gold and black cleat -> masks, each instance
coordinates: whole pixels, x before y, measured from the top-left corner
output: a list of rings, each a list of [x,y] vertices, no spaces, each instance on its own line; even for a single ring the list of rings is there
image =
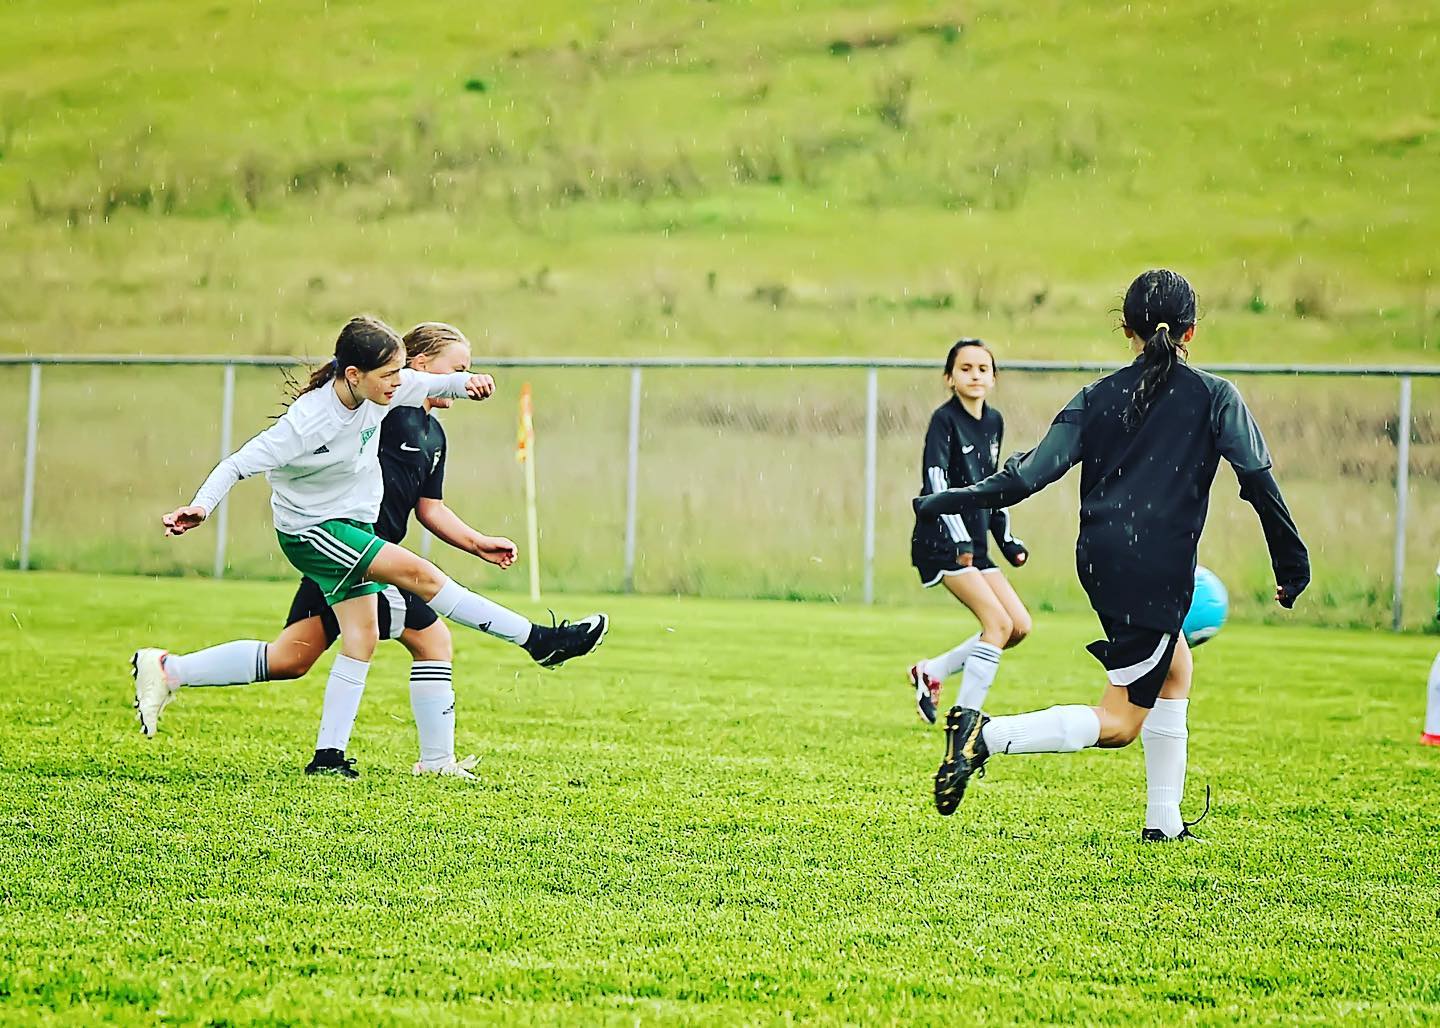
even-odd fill
[[[936,808],[942,816],[951,816],[961,801],[969,780],[977,771],[983,775],[983,767],[990,754],[981,731],[990,718],[979,710],[957,706],[951,708],[946,717],[945,732],[945,756],[936,774],[934,788]]]

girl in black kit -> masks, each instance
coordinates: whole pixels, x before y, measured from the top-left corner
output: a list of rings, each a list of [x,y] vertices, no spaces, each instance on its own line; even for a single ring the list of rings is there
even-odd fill
[[[917,519],[923,522],[964,510],[1012,505],[1060,478],[1073,464],[1082,463],[1077,571],[1106,636],[1087,648],[1105,667],[1109,684],[1098,706],[1066,705],[1020,715],[991,718],[975,708],[957,705],[947,713],[945,755],[935,778],[935,802],[942,816],[954,813],[969,780],[996,753],[1070,752],[1093,746],[1124,747],[1139,734],[1144,744],[1147,780],[1146,842],[1193,837],[1180,816],[1188,733],[1186,717],[1192,665],[1180,628],[1191,599],[1197,547],[1207,512],[1209,492],[1221,456],[1235,468],[1242,496],[1256,508],[1271,558],[1280,606],[1290,608],[1309,583],[1308,555],[1271,473],[1271,459],[1259,430],[1233,384],[1190,367],[1185,359],[1196,321],[1196,296],[1185,278],[1171,271],[1152,269],[1133,281],[1123,302],[1123,328],[1138,355],[1134,363],[1082,389],[1059,414],[1035,450],[1009,458],[1003,470],[974,485],[915,499]]]
[[[957,705],[979,710],[997,671],[1000,652],[1021,642],[1031,629],[1031,618],[1022,601],[989,554],[985,531],[990,530],[1005,559],[1015,567],[1024,563],[1028,555],[1022,543],[1011,535],[1008,511],[974,507],[935,518],[918,519],[912,539],[912,561],[925,588],[941,583],[977,617],[982,631],[937,657],[916,662],[908,672],[919,715],[929,723],[935,723],[943,679],[964,670]],[[985,403],[995,384],[996,366],[990,347],[979,339],[961,339],[950,348],[945,365],[945,381],[953,396],[932,414],[925,441],[922,465],[922,496],[976,483],[996,472],[1005,426],[999,411]]]

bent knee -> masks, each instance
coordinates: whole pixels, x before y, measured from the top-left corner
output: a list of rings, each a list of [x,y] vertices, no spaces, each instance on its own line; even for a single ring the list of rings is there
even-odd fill
[[[1017,618],[1013,622],[1007,646],[1008,649],[1017,646],[1027,638],[1033,625],[1027,616],[1026,618]]]
[[[318,653],[310,653],[305,649],[298,647],[286,647],[278,648],[272,645],[266,656],[266,678],[270,681],[286,681],[302,678],[309,672],[318,658]]]
[[[1002,610],[987,614],[982,620],[982,629],[985,634],[996,636],[1008,645],[1014,630],[1014,623],[1010,616]]]
[[[427,628],[419,631],[407,629],[402,635],[400,640],[410,652],[413,659],[431,661],[453,661],[453,645],[451,633],[444,622],[438,621]]]
[[[1133,742],[1140,734],[1141,722],[1105,726],[1100,735],[1097,745],[1102,748],[1124,748]]]

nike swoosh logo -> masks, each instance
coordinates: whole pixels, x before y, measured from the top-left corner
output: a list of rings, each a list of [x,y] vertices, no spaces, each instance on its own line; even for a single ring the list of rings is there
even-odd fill
[[[400,445],[401,451],[414,452],[420,452],[418,447],[410,446],[402,442]]]
[[[972,445],[962,446],[962,453],[967,454],[971,452],[976,448]]]

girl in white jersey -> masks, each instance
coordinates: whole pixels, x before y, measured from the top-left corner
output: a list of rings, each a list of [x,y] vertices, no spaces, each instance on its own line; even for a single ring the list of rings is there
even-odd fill
[[[419,406],[428,398],[486,399],[495,389],[489,375],[433,375],[404,368],[405,352],[401,338],[378,318],[356,317],[345,326],[337,340],[334,359],[312,375],[309,383],[281,418],[215,467],[190,504],[162,517],[167,535],[178,535],[201,525],[238,480],[264,472],[272,488],[272,513],[282,552],[298,570],[318,585],[341,627],[341,650],[329,674],[315,756],[306,773],[356,774],[345,752],[378,636],[377,594],[390,584],[417,594],[442,616],[523,646],[540,664],[551,667],[594,650],[608,629],[608,617],[598,613],[573,624],[541,626],[462,587],[428,561],[375,535],[372,529],[384,491],[378,458],[378,429],[387,412],[400,406]],[[153,737],[161,712],[173,694],[156,651],[141,651],[150,655],[136,666],[136,705],[143,732]]]

